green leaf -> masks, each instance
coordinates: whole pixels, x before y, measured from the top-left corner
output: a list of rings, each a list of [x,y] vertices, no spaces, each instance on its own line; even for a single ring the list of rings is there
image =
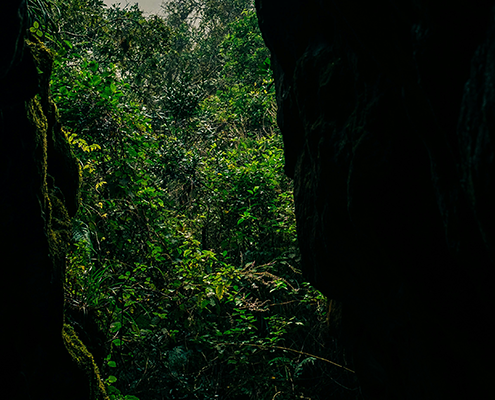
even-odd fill
[[[225,289],[224,285],[220,284],[221,285],[216,286],[215,290],[217,298],[220,300],[222,299]]]
[[[114,332],[118,331],[121,327],[121,322],[115,322],[111,324],[110,330],[113,332]]]
[[[107,388],[107,392],[110,396],[110,399],[112,400],[116,400],[120,399],[121,392],[118,389],[111,385],[108,385]]]
[[[94,61],[90,62],[90,63],[88,67],[92,72],[96,72],[98,69],[98,63]]]
[[[107,378],[107,382],[111,383],[115,383],[117,380],[117,378],[115,376],[111,375]]]
[[[56,55],[57,61],[61,61],[67,54],[67,50],[63,48],[60,48],[57,53]]]
[[[114,368],[117,366],[115,361],[110,360],[109,362],[108,360],[108,366]]]
[[[94,86],[98,86],[102,81],[101,77],[97,75],[91,78],[91,84]]]

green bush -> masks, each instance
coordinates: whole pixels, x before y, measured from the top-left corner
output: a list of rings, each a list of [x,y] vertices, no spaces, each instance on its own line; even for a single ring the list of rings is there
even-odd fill
[[[33,7],[33,30],[57,53],[50,89],[71,144],[80,161],[83,180],[82,203],[73,223],[73,242],[67,257],[66,318],[87,338],[87,347],[98,357],[111,399],[258,399],[327,398],[330,390],[335,398],[359,398],[353,373],[332,363],[345,364],[345,355],[335,340],[328,339],[328,300],[303,280],[300,273],[291,182],[284,176],[282,141],[275,123],[275,97],[268,50],[264,46],[251,2],[242,0],[198,2],[186,0],[167,3],[167,16],[145,18],[136,6],[106,8],[97,0],[46,0],[47,8]],[[90,341],[89,318],[103,339]],[[193,16],[202,16],[200,23],[194,23]]]

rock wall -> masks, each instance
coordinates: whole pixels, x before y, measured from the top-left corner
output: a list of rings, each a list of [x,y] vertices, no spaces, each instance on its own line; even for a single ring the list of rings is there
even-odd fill
[[[294,178],[297,224],[305,277],[329,297],[343,302],[343,328],[365,399],[425,399],[484,398],[493,393],[490,384],[494,375],[494,323],[495,199],[494,149],[495,141],[495,31],[493,1],[386,0],[256,0],[258,19],[266,44],[271,49],[278,104],[278,122],[284,138],[287,174]]]
[[[57,118],[56,109],[50,98],[49,87],[52,59],[50,51],[34,38],[27,39],[28,29],[25,0],[2,2],[0,9],[0,35],[3,39],[0,65],[0,238],[2,277],[3,287],[0,293],[0,319],[2,323],[2,361],[5,367],[1,375],[2,399],[71,399],[82,400],[107,398],[94,361],[69,326],[63,327],[63,289],[66,247],[71,235],[70,217],[75,214],[79,201],[79,164],[73,156]]]

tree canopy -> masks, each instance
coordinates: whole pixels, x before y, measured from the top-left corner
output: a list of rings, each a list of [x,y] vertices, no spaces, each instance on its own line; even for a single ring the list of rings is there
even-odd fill
[[[145,17],[136,5],[106,7],[101,0],[29,0],[31,31],[54,52],[54,66],[51,78],[51,93],[70,144],[80,162],[82,178],[82,202],[73,223],[73,235],[66,275],[66,319],[74,328],[100,365],[111,399],[259,399],[328,398],[328,389],[341,398],[359,398],[355,378],[346,365],[345,354],[336,341],[323,342],[339,313],[328,314],[329,301],[304,281],[300,272],[291,181],[283,175],[283,149],[275,118],[275,93],[268,49],[264,46],[251,0],[179,0],[163,2],[164,16]],[[321,375],[331,376],[335,382],[318,379]]]

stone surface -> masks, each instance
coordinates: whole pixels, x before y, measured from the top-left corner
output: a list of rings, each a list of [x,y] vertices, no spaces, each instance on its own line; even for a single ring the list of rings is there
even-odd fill
[[[70,217],[76,213],[79,202],[79,166],[73,156],[57,118],[55,106],[50,100],[49,87],[52,59],[50,52],[35,38],[27,38],[28,27],[25,0],[2,2],[0,8],[0,35],[3,39],[0,66],[0,230],[1,265],[3,287],[0,293],[0,319],[2,323],[2,360],[4,367],[1,376],[2,398],[16,400],[38,399],[44,400],[72,399],[77,400],[102,399],[107,398],[92,358],[70,328],[66,326],[63,335],[63,289],[66,247],[71,235]]]
[[[278,103],[278,122],[284,137],[287,175],[294,177],[297,224],[305,276],[329,297],[343,302],[343,328],[366,399],[428,399],[483,398],[492,395],[494,318],[493,276],[495,255],[494,171],[495,99],[495,33],[493,1],[442,1],[256,0],[256,4],[262,35],[271,51]]]

